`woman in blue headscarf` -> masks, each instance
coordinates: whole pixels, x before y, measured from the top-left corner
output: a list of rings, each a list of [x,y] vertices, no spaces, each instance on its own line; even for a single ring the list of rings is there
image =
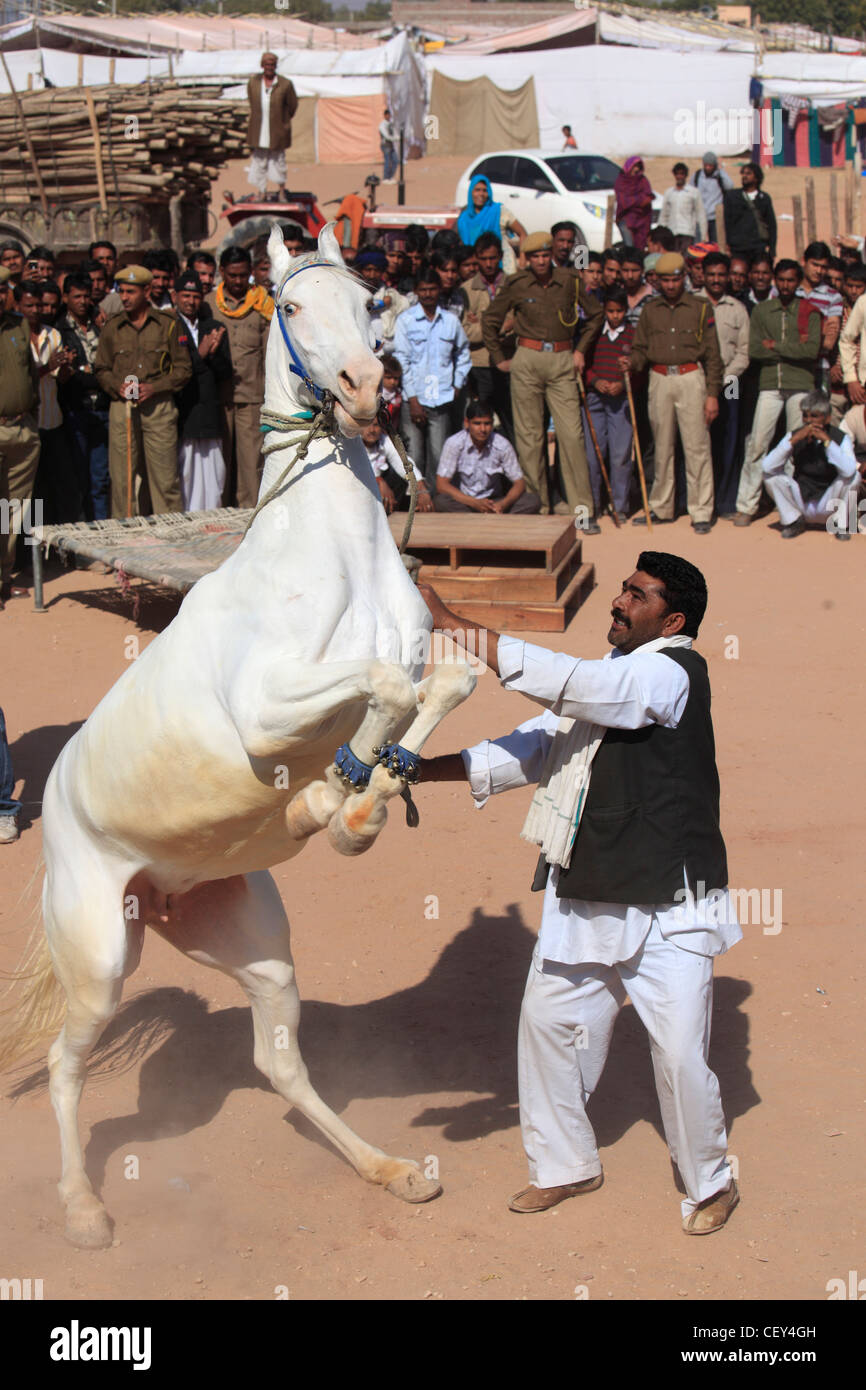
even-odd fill
[[[507,275],[516,270],[516,260],[510,242],[513,238],[518,244],[526,234],[526,230],[505,205],[494,202],[492,188],[486,176],[474,176],[470,183],[467,204],[457,221],[457,232],[463,245],[472,247],[482,233],[491,232],[501,240],[503,248],[502,266]]]

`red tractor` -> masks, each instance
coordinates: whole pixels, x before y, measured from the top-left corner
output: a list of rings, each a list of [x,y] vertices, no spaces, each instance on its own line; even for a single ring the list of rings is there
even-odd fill
[[[430,207],[426,206],[376,206],[374,185],[369,181],[370,189],[367,201],[355,193],[331,201],[340,205],[330,217],[324,215],[313,193],[285,193],[280,201],[263,201],[256,194],[237,201],[226,192],[222,214],[229,223],[231,230],[218,247],[218,254],[231,245],[251,246],[257,238],[269,232],[274,221],[296,223],[308,237],[316,237],[328,220],[336,221],[338,240],[342,247],[356,250],[365,242],[375,240],[375,234],[404,231],[409,224],[421,224],[432,234],[439,230],[455,228],[461,209],[455,206]]]

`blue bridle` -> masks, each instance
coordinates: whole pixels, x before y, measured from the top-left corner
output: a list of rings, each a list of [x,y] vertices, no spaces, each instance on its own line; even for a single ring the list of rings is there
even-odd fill
[[[280,283],[275,296],[276,313],[281,333],[291,360],[290,372],[300,378],[306,389],[312,393],[318,404],[322,404],[325,392],[315,384],[305,367],[292,343],[288,333],[285,317],[280,301],[281,296],[289,280],[306,269],[332,266],[330,262],[320,260],[308,263],[288,272]]]
[[[286,318],[279,300],[288,282],[296,275],[307,269],[323,267],[334,269],[333,264],[327,261],[317,260],[298,267],[285,275],[274,296],[277,317],[282,337],[291,360],[290,372],[300,378],[302,383],[320,405],[324,398],[325,392],[315,384],[290,339],[286,324]],[[377,342],[376,352],[382,344]]]

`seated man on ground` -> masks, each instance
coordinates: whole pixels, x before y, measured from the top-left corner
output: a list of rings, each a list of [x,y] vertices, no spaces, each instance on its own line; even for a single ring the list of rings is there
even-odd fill
[[[859,477],[851,436],[830,425],[831,402],[823,391],[815,390],[806,394],[801,401],[802,427],[786,435],[778,446],[765,456],[763,463],[764,483],[778,509],[782,525],[781,536],[786,539],[798,536],[810,525],[827,526],[839,540],[850,540],[849,517],[856,520]],[[784,470],[790,462],[794,472],[789,476]]]
[[[378,423],[373,423],[362,431],[361,437],[368,454],[382,502],[387,514],[395,510],[408,511],[410,495],[407,477],[397,449]],[[423,477],[418,479],[417,512],[433,511],[433,502]]]
[[[466,409],[464,429],[446,440],[438,464],[434,504],[437,511],[462,512],[469,511],[503,513],[537,513],[541,504],[538,495],[527,491],[522,471],[513,447],[503,436],[494,430],[491,406],[486,402],[470,401]]]

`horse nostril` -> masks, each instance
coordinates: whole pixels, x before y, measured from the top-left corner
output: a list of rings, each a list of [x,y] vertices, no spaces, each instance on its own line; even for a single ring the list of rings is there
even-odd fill
[[[345,370],[344,370],[339,373],[339,377],[344,387],[349,391],[353,393],[356,391],[356,385],[352,379]]]

